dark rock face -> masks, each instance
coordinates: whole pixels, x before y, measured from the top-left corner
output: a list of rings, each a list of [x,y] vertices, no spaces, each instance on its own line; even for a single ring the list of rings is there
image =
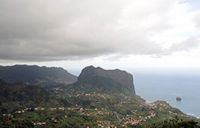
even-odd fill
[[[92,66],[87,66],[89,67],[84,68],[78,78],[78,82],[76,83],[89,85],[96,86],[103,87],[107,89],[116,89],[121,90],[126,89],[133,92],[135,95],[135,91],[133,81],[133,76],[125,71],[123,71],[118,69],[114,70],[105,70],[99,67],[96,68]]]
[[[59,83],[62,84],[70,84],[76,82],[77,78],[77,77],[69,73],[65,70],[61,68],[51,67],[53,68],[45,67],[34,66],[22,65],[16,65],[14,66],[0,66],[0,78],[8,83],[13,83],[20,82],[28,84],[45,84],[47,85]]]

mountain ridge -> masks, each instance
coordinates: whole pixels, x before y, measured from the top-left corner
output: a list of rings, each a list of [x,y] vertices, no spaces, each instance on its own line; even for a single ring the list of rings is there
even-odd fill
[[[62,68],[54,67],[50,67],[42,66],[42,67],[35,65],[14,65],[12,66],[0,66],[0,78],[8,83],[11,83],[22,82],[26,84],[41,84],[45,85],[62,84],[69,84],[74,83],[77,79],[78,78],[74,75],[73,75],[64,69]]]

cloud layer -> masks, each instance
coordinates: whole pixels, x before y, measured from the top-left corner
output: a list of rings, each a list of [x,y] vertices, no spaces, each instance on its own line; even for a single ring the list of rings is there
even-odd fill
[[[0,59],[5,60],[41,61],[88,58],[113,54],[124,55],[131,54],[154,55],[171,54],[169,53],[184,50],[189,50],[193,48],[193,44],[198,47],[199,42],[198,38],[199,34],[197,29],[199,17],[199,13],[198,10],[193,10],[189,3],[178,0],[151,0],[151,2],[147,2],[146,0],[68,0],[43,0],[39,1],[33,0],[20,0],[16,1],[0,0]]]

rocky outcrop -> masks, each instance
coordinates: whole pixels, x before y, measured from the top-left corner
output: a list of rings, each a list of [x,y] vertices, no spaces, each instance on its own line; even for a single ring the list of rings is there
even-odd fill
[[[133,76],[125,71],[119,70],[120,69],[110,70],[105,70],[99,67],[95,68],[94,66],[89,66],[85,68],[84,68],[78,78],[78,80],[77,84],[83,84],[88,86],[91,85],[91,87],[99,87],[104,89],[119,90],[123,90],[125,89],[130,91],[134,93],[132,94],[135,94],[135,91],[133,81]]]

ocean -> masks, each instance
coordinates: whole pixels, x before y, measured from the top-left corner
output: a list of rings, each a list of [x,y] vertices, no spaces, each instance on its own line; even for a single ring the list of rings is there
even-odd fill
[[[200,74],[191,73],[193,72],[187,73],[151,73],[146,73],[142,72],[144,73],[133,73],[134,75],[134,82],[137,95],[139,95],[147,101],[152,102],[150,101],[162,100],[166,101],[171,105],[179,109],[185,113],[198,117],[200,117]],[[179,102],[176,102],[176,97],[180,97],[183,99]]]

